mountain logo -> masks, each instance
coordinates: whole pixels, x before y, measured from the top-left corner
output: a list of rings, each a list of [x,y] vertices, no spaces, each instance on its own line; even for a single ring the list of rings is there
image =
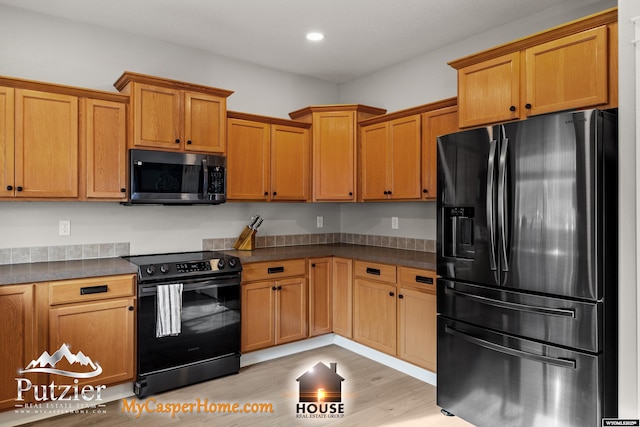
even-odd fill
[[[22,374],[27,373],[48,373],[77,378],[91,378],[102,374],[102,367],[96,362],[94,362],[80,351],[74,355],[67,344],[62,344],[58,350],[51,355],[45,350],[38,359],[32,360],[25,369],[18,371]],[[76,372],[63,370],[55,368],[56,364],[63,359],[66,359],[71,365],[78,364],[91,367],[92,371],[88,372]]]

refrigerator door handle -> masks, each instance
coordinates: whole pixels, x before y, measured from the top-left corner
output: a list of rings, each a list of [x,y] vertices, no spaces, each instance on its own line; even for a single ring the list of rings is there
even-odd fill
[[[515,303],[493,299],[465,292],[446,286],[444,290],[446,294],[456,294],[460,296],[476,300],[481,303],[491,306],[524,312],[565,317],[576,318],[575,310],[569,309],[564,309],[536,306],[532,305]]]
[[[493,272],[497,270],[496,259],[496,246],[494,208],[493,190],[494,186],[495,168],[495,157],[497,141],[492,139],[490,146],[490,150],[488,158],[487,171],[486,202],[486,211],[490,242],[489,246],[490,250],[490,268]]]
[[[507,256],[507,249],[508,233],[505,216],[506,216],[506,188],[507,173],[506,168],[507,154],[509,139],[505,137],[502,144],[499,163],[498,192],[498,219],[500,235],[501,251],[502,257],[501,270],[505,272],[509,271],[509,268]]]
[[[531,360],[539,362],[564,368],[576,369],[576,361],[572,359],[557,358],[535,354],[507,347],[482,339],[461,331],[455,329],[445,325],[445,332],[451,335],[458,337],[476,345],[498,352],[517,357]]]

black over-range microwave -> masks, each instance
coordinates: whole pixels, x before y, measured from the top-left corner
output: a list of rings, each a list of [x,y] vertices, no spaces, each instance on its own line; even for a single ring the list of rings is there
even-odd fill
[[[164,204],[168,205],[213,204],[218,204],[226,202],[226,159],[222,156],[186,153],[131,149],[129,153],[130,197],[126,204]]]

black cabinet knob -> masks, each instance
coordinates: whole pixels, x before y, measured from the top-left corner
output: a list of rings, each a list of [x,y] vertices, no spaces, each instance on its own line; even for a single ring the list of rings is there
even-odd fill
[[[128,309],[129,311],[133,311],[134,309],[134,307],[133,306],[129,306]]]
[[[533,106],[529,103],[527,103],[526,105],[525,103],[525,108],[527,109],[531,109],[532,107]]]
[[[16,190],[20,192],[23,191],[23,187],[19,186],[15,188],[17,189]]]
[[[277,289],[274,285],[272,288],[273,292],[274,291]]]
[[[388,191],[385,191],[383,192],[385,196],[386,195],[388,194]]]
[[[313,263],[312,262],[311,267],[314,267],[314,269],[316,265],[317,264]]]
[[[349,192],[349,196],[353,196],[353,192]]]
[[[265,191],[264,194],[264,196],[268,196],[268,192]]]
[[[181,143],[180,142],[180,139],[176,139],[175,142],[177,144]]]
[[[510,106],[509,110],[513,112],[516,111],[516,107],[514,106]]]
[[[423,189],[423,193],[427,194],[428,193],[428,189]]]
[[[126,188],[122,188],[121,187],[120,192],[125,193],[126,192]]]
[[[5,188],[9,191],[13,190],[13,186],[9,185]]]
[[[278,193],[274,191],[273,194],[273,196],[276,196],[277,194]]]
[[[398,297],[399,299],[403,299],[405,297],[401,294],[399,294]]]
[[[191,140],[187,140],[187,144],[190,145],[192,144],[192,141]]]
[[[277,289],[278,291],[282,290],[282,286],[278,286]]]
[[[394,292],[389,292],[389,296],[393,297],[395,295]]]
[[[392,191],[388,191],[388,194],[391,195],[392,193]]]

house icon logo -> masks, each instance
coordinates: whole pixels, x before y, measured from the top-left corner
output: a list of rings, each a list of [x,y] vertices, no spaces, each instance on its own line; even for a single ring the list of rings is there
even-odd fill
[[[31,361],[25,369],[19,371],[20,374],[29,373],[47,373],[61,375],[76,378],[90,378],[98,376],[102,373],[102,367],[96,362],[94,362],[80,351],[74,355],[67,344],[62,344],[57,351],[50,355],[46,350],[36,359]],[[76,365],[84,366],[90,369],[90,371],[79,372],[61,369],[56,368],[56,364],[65,358],[70,367]]]
[[[296,407],[296,418],[340,418],[344,416],[344,403],[342,403],[342,382],[346,380],[337,373],[337,363],[332,363],[328,366],[320,361],[295,380],[299,383],[299,402]]]

